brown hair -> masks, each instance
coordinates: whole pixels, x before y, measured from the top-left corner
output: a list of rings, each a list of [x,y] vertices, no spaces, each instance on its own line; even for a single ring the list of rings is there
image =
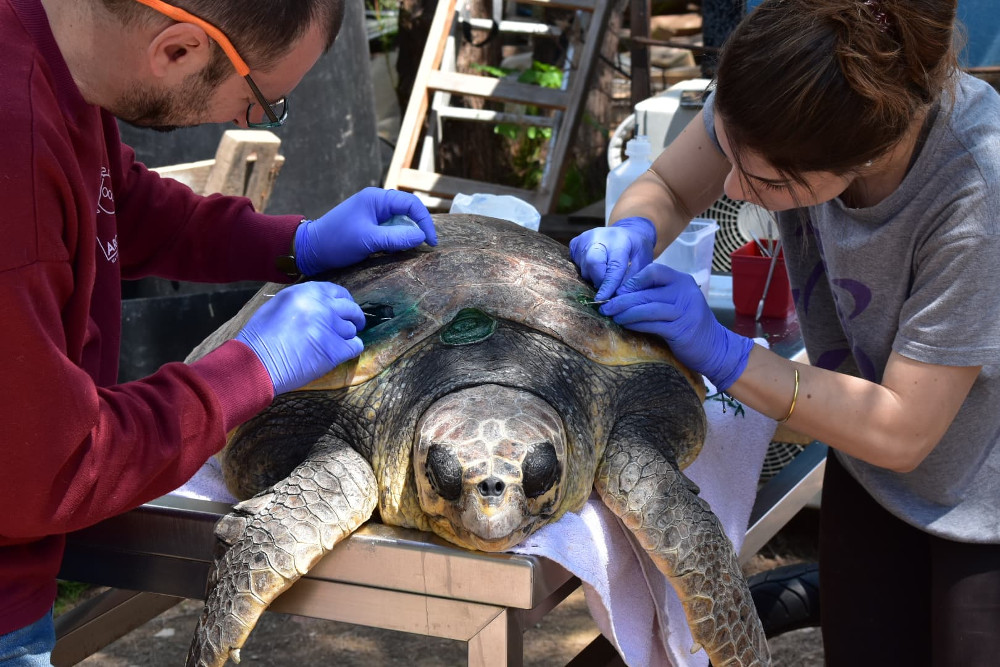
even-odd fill
[[[215,26],[226,35],[244,60],[253,69],[266,70],[286,55],[290,47],[317,21],[327,27],[326,48],[330,49],[339,31],[344,17],[344,0],[165,0],[170,4],[183,9]],[[163,20],[163,15],[133,0],[101,0],[106,8],[126,25]],[[214,73],[228,73],[232,68],[222,50],[214,46],[213,59],[207,69]]]
[[[955,32],[956,0],[766,0],[736,28],[724,46],[717,72],[716,112],[725,123],[737,168],[741,153],[749,150],[762,156],[778,171],[798,181],[804,171],[826,171],[844,175],[888,150],[901,139],[916,114],[938,100],[958,66]]]

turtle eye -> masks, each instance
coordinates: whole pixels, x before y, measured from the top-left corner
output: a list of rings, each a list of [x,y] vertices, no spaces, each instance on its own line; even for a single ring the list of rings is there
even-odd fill
[[[540,496],[549,490],[557,480],[560,472],[560,466],[554,446],[548,442],[542,442],[531,446],[522,464],[523,489],[527,498],[534,498]]]
[[[441,497],[449,501],[455,501],[460,498],[462,489],[462,468],[459,460],[448,447],[438,444],[432,444],[427,453],[426,468],[427,477],[434,491]]]

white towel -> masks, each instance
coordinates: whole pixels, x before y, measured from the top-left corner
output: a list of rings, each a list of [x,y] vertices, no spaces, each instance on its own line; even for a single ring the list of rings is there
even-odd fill
[[[220,464],[216,458],[212,457],[202,466],[189,481],[171,493],[175,495],[202,500],[223,502],[234,505],[238,500],[227,490],[222,474]]]
[[[693,644],[681,603],[664,576],[658,571],[627,530],[594,493],[580,513],[568,513],[556,523],[544,527],[512,551],[542,556],[557,562],[582,580],[589,609],[602,633],[615,645],[629,666],[700,667],[708,664],[706,652],[689,653]],[[766,450],[777,426],[775,421],[743,405],[744,414],[739,414],[729,405],[723,414],[723,401],[709,399],[705,404],[708,423],[706,442],[698,458],[684,471],[701,489],[700,496],[709,503],[738,552],[743,543]],[[174,491],[176,495],[231,503],[236,502],[224,485],[218,464],[213,457],[185,485]],[[710,396],[715,389],[709,384]]]
[[[700,667],[708,664],[707,654],[703,650],[691,655],[693,642],[681,603],[670,585],[617,517],[607,509],[596,495],[592,495],[580,513],[568,513],[556,523],[545,526],[513,550],[519,553],[541,555],[557,562],[582,580],[589,610],[600,630],[616,647],[628,666]],[[775,421],[743,405],[744,414],[737,415],[731,405],[722,413],[723,402],[709,399],[705,404],[708,426],[705,444],[698,458],[684,471],[700,488],[700,496],[709,503],[738,553],[744,539],[766,451],[776,428]],[[715,392],[709,384],[709,395]]]

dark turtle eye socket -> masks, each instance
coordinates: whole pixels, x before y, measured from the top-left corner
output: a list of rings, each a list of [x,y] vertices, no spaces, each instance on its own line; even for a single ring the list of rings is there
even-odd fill
[[[522,464],[523,488],[525,495],[529,498],[534,498],[540,496],[549,490],[557,480],[560,472],[560,466],[554,446],[548,442],[543,442],[531,446]]]
[[[454,501],[460,499],[462,488],[462,467],[457,457],[445,446],[438,444],[432,444],[427,453],[426,468],[427,477],[432,487],[439,496],[449,501]]]

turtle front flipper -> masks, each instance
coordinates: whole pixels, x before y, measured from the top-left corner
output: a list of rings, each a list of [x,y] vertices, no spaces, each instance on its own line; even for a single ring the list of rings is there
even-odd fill
[[[369,463],[348,445],[324,439],[317,442],[303,462],[283,481],[234,507],[233,511],[218,523],[215,531],[224,548],[210,575],[208,597],[187,657],[187,667],[221,667],[229,658],[238,663],[240,650],[258,619],[272,601],[312,567],[335,545],[370,517],[377,502],[376,481]]]
[[[769,651],[763,630],[732,545],[707,503],[697,495],[698,487],[681,473],[674,462],[655,448],[635,438],[612,437],[597,471],[595,486],[607,507],[617,515],[635,536],[657,567],[669,580],[682,602],[695,643],[694,652],[700,646],[705,648],[714,667],[763,666],[770,663]]]

